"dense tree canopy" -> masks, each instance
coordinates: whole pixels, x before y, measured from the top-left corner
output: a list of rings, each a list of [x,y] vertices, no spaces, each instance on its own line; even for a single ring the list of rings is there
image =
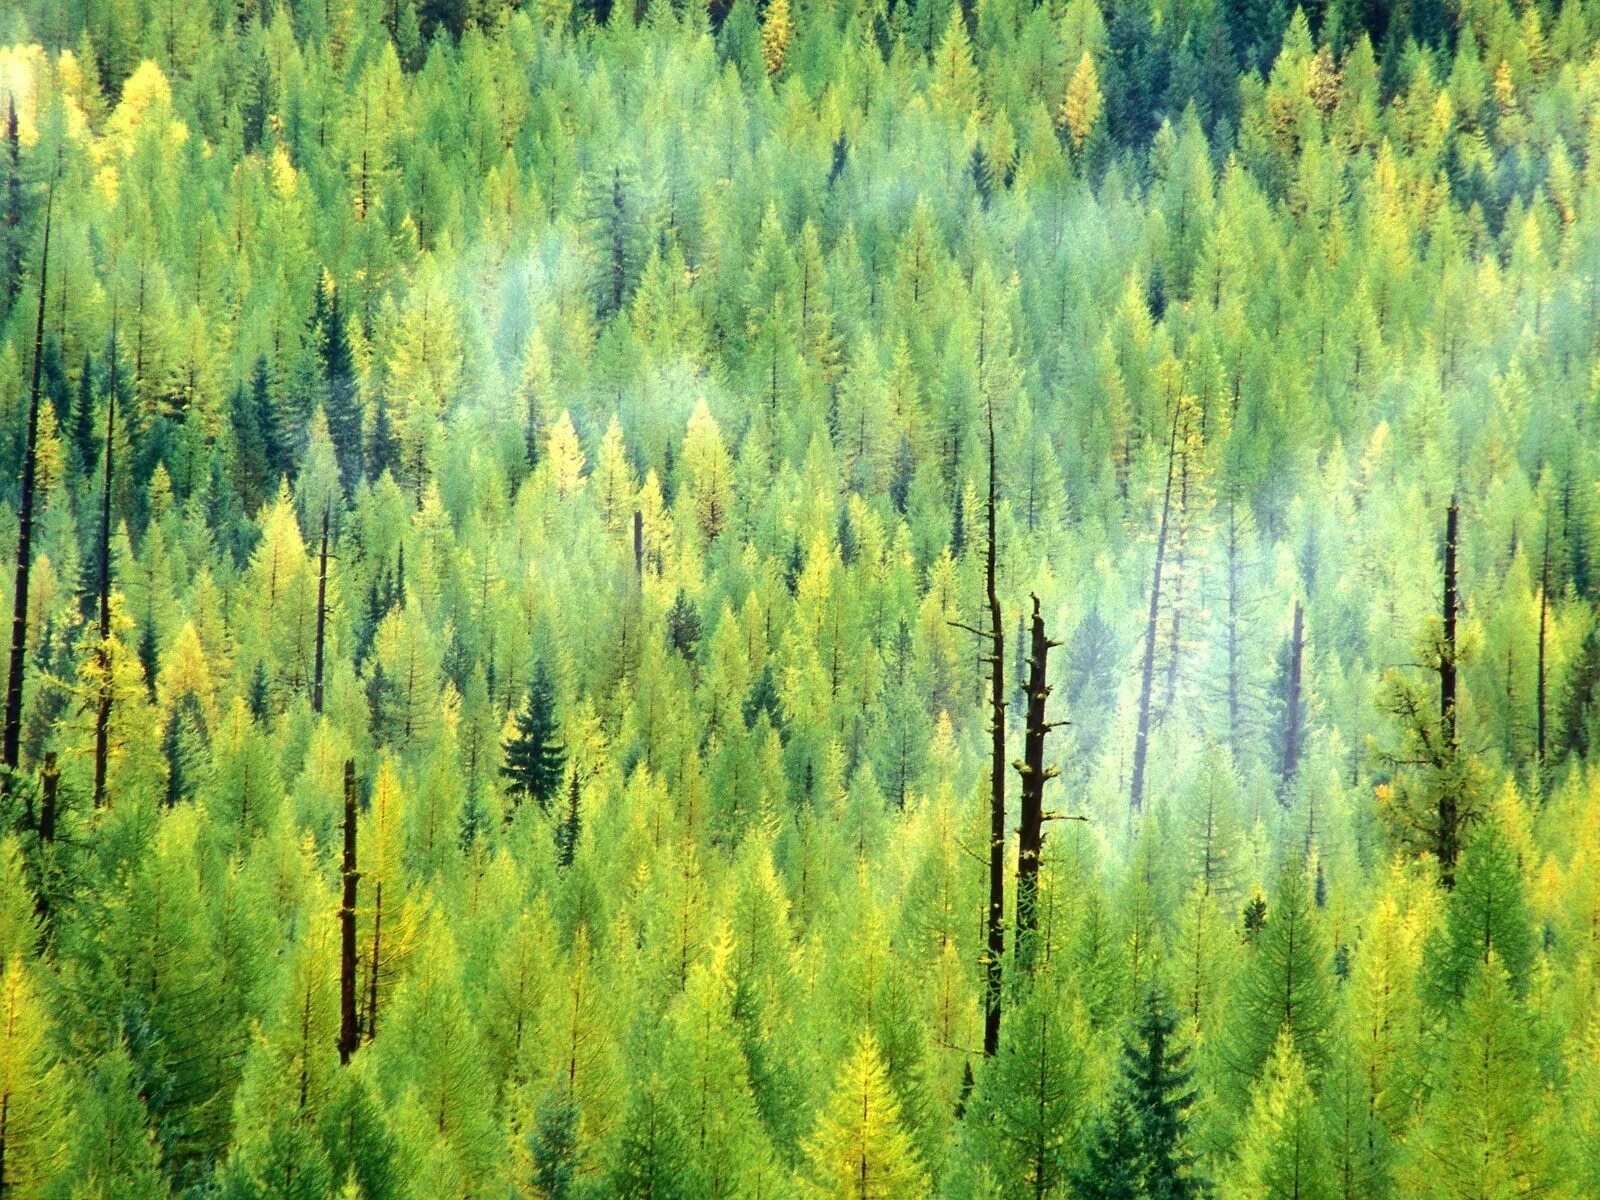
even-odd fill
[[[0,805],[0,1197],[516,1197],[1551,1198],[1579,1200],[1600,1188],[1600,622],[1600,104],[1600,13],[1578,0],[1273,4],[1244,0],[711,0],[0,0],[0,565],[11,637]]]

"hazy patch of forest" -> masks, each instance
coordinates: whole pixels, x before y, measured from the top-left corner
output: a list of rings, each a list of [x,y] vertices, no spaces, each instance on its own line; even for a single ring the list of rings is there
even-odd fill
[[[915,1200],[1593,1200],[1600,1192],[1600,511],[1600,8],[1573,0],[1334,0],[1301,8],[1249,0],[419,0],[0,0],[0,564],[8,647],[0,784],[0,1200],[443,1200]]]

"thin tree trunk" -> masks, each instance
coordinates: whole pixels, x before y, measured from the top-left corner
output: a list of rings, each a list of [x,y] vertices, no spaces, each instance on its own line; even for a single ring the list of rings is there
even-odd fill
[[[1239,757],[1240,685],[1239,595],[1238,538],[1236,501],[1230,497],[1229,508],[1227,587],[1227,683],[1228,742],[1231,755],[1236,763]]]
[[[373,904],[374,923],[365,1028],[363,1032],[365,1040],[370,1043],[375,1036],[378,1007],[378,999],[381,944],[382,879],[375,884]]]
[[[1541,776],[1541,785],[1547,750],[1547,713],[1546,709],[1547,679],[1548,601],[1550,571],[1550,532],[1548,517],[1545,522],[1541,568],[1536,681],[1536,760]]]
[[[1302,679],[1304,644],[1304,612],[1302,603],[1297,599],[1294,606],[1284,713],[1283,744],[1281,767],[1281,782],[1286,790],[1296,774],[1301,750]]]
[[[360,875],[357,866],[357,833],[356,788],[354,762],[347,759],[344,769],[344,835],[342,869],[342,901],[340,911],[341,943],[340,974],[340,1028],[338,1047],[341,1064],[348,1064],[359,1043],[356,1004],[356,969],[357,965],[356,924],[357,884]],[[374,981],[376,977],[376,958],[374,964]]]
[[[1005,748],[1006,716],[1004,634],[996,577],[996,455],[992,398],[987,409],[988,473],[987,538],[985,576],[990,625],[991,721],[991,763],[989,889],[986,929],[986,969],[984,1053],[987,1058],[997,1054],[1001,1024],[1004,941],[1005,804]]]
[[[0,757],[6,770],[5,789],[13,787],[13,777],[20,763],[20,740],[27,643],[27,616],[32,547],[32,532],[35,491],[43,338],[46,309],[47,276],[55,178],[51,178],[45,212],[25,449],[22,478],[11,640],[3,737],[0,741]]]
[[[1143,803],[1150,728],[1150,712],[1163,571],[1171,507],[1177,441],[1183,401],[1180,395],[1174,401],[1162,510],[1156,546],[1141,675],[1141,687],[1130,792],[1130,810],[1135,813],[1139,812]]]
[[[1046,704],[1052,689],[1048,683],[1048,651],[1059,643],[1046,638],[1038,597],[1033,595],[1030,635],[1029,674],[1026,690],[1026,725],[1023,760],[1015,765],[1021,777],[1018,843],[1015,954],[1017,963],[1026,971],[1032,971],[1036,957],[1035,943],[1038,925],[1038,885],[1043,835],[1043,792],[1046,781],[1058,774],[1057,768],[1044,766],[1045,735],[1056,725],[1046,720]]]
[[[323,711],[327,573],[328,559],[329,514],[326,508],[322,516],[319,559],[312,701],[312,711],[320,715]]]
[[[1188,520],[1188,492],[1189,468],[1187,451],[1179,454],[1179,499],[1175,549],[1171,628],[1169,642],[1169,660],[1167,666],[1161,720],[1165,720],[1174,707],[1180,670],[1182,639],[1182,614],[1183,610]]]
[[[109,752],[109,730],[113,699],[111,648],[110,581],[110,556],[113,465],[117,387],[117,316],[114,308],[112,322],[106,427],[103,457],[102,503],[98,569],[98,604],[99,626],[98,660],[101,673],[100,690],[96,714],[93,807],[98,810],[105,802]]]
[[[1444,553],[1443,601],[1442,605],[1443,639],[1439,664],[1441,725],[1445,745],[1444,752],[1452,762],[1458,749],[1457,720],[1457,627],[1458,605],[1457,574],[1457,549],[1459,526],[1458,498],[1453,494],[1448,507]],[[1440,795],[1438,805],[1437,854],[1440,864],[1441,880],[1447,889],[1452,889],[1455,881],[1455,868],[1459,847],[1459,807],[1453,780],[1447,779]]]

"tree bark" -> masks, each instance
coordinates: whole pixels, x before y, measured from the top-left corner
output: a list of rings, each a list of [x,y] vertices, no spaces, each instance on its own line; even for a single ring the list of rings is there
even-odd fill
[[[25,449],[22,475],[12,629],[3,734],[0,738],[0,758],[6,771],[5,787],[9,790],[20,761],[20,741],[27,644],[27,616],[32,547],[32,531],[35,494],[43,337],[46,308],[47,277],[55,179],[52,178],[46,200]]]
[[[1141,685],[1130,794],[1130,811],[1138,814],[1143,804],[1150,727],[1150,713],[1163,571],[1169,526],[1178,434],[1182,410],[1182,399],[1180,395],[1175,401],[1170,434],[1163,502],[1156,546],[1141,675]]]
[[[365,1041],[370,1043],[375,1036],[378,1007],[379,977],[381,950],[382,878],[375,885],[373,903],[374,923],[369,976],[366,1019],[363,1034]]]
[[[357,831],[356,788],[354,762],[347,759],[344,769],[344,834],[342,868],[342,901],[340,911],[341,945],[340,972],[340,1028],[338,1047],[341,1064],[348,1064],[359,1043],[356,1003],[356,970],[357,964],[356,923],[357,884],[359,877],[357,862]],[[373,973],[376,980],[376,960]]]
[[[1038,920],[1038,880],[1041,862],[1044,818],[1043,795],[1045,783],[1059,772],[1044,765],[1045,734],[1057,724],[1046,720],[1046,704],[1052,689],[1048,683],[1048,651],[1061,643],[1046,638],[1038,597],[1033,595],[1026,693],[1026,722],[1023,760],[1014,764],[1021,778],[1018,842],[1015,954],[1017,964],[1030,973],[1035,963]]]
[[[323,711],[327,573],[328,557],[329,515],[325,508],[321,522],[315,639],[312,711],[320,715]]]
[[[1281,783],[1286,790],[1297,772],[1301,748],[1302,679],[1304,644],[1304,612],[1302,603],[1297,599],[1294,604],[1285,700],[1281,769]]]
[[[112,322],[106,426],[103,460],[101,524],[98,565],[98,598],[99,634],[98,659],[102,677],[96,712],[93,807],[98,810],[105,802],[109,752],[109,729],[114,693],[111,676],[110,551],[112,511],[112,489],[117,387],[117,317],[114,309]]]
[[[1547,749],[1547,652],[1548,630],[1548,595],[1550,575],[1550,533],[1548,516],[1544,527],[1540,588],[1537,653],[1536,692],[1536,762],[1540,771],[1542,788]]]
[[[1448,506],[1444,550],[1442,615],[1443,633],[1439,667],[1441,726],[1447,757],[1453,763],[1459,745],[1457,730],[1457,627],[1458,605],[1457,554],[1459,511],[1457,498],[1453,493]],[[1436,853],[1440,864],[1441,880],[1447,889],[1453,888],[1459,845],[1459,803],[1453,778],[1446,778],[1439,797]]]
[[[1005,758],[1006,711],[1004,637],[1001,609],[997,591],[996,457],[992,398],[987,407],[988,471],[987,538],[985,576],[990,625],[991,721],[991,760],[989,890],[986,929],[986,966],[984,1056],[991,1057],[997,1052],[1001,1025],[1004,942],[1005,806]]]
[[[1227,665],[1226,696],[1228,720],[1228,743],[1231,756],[1237,763],[1240,750],[1240,665],[1241,653],[1239,633],[1240,612],[1238,532],[1236,502],[1230,496],[1227,553]]]

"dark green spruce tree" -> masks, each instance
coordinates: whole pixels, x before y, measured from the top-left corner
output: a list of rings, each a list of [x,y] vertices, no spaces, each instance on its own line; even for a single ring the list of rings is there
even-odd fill
[[[510,792],[517,801],[530,797],[543,809],[547,809],[561,786],[565,762],[565,749],[557,737],[553,686],[546,667],[541,662],[536,664],[525,702],[515,717],[515,732],[506,742],[502,773],[510,782]]]
[[[1199,1200],[1212,1194],[1209,1182],[1196,1171],[1196,1156],[1189,1142],[1190,1111],[1197,1097],[1188,1048],[1176,1039],[1177,1015],[1158,991],[1148,992],[1129,1036],[1124,1037],[1118,1074],[1110,1103],[1091,1128],[1083,1159],[1071,1176],[1073,1191],[1082,1200]]]

